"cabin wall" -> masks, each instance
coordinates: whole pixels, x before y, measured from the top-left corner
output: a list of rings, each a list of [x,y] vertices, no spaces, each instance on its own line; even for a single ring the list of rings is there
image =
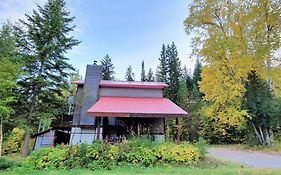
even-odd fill
[[[101,97],[105,96],[120,97],[136,97],[153,98],[162,98],[163,96],[162,89],[141,89],[123,88],[107,88],[101,87],[99,91],[99,96]]]
[[[71,131],[71,135],[69,143],[70,143],[70,145],[82,144],[83,143],[90,144],[95,140],[97,139],[97,128],[86,128],[76,127],[72,127]],[[100,137],[98,138],[102,139],[103,132],[103,128],[101,128],[100,135]]]
[[[48,147],[53,146],[55,137],[55,130],[52,130],[48,132],[41,135],[38,135],[36,138],[34,149],[35,150],[41,147]]]

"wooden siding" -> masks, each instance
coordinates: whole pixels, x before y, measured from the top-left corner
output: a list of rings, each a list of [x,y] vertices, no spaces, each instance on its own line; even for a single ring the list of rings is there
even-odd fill
[[[118,97],[140,97],[157,98],[162,98],[163,96],[162,90],[160,89],[138,89],[120,88],[105,88],[101,87],[99,91],[99,97],[107,96]]]

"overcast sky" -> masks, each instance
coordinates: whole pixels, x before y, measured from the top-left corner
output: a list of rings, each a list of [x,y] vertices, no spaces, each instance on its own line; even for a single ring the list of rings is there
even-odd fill
[[[66,0],[67,8],[76,18],[74,24],[78,26],[72,34],[77,38],[83,42],[71,50],[67,54],[70,59],[70,63],[78,70],[83,77],[85,73],[86,64],[92,64],[94,60],[100,61],[107,53],[111,57],[115,68],[115,77],[120,80],[124,79],[126,68],[131,64],[137,80],[141,79],[140,78],[141,63],[144,59],[146,71],[152,66],[154,73],[159,62],[158,58],[161,50],[162,44],[170,44],[173,40],[177,47],[182,64],[192,70],[195,62],[189,56],[191,52],[190,42],[190,36],[185,35],[183,23],[188,14],[188,7],[189,1],[183,0]],[[36,3],[43,5],[46,0],[0,0],[0,19],[1,25],[8,19],[13,22],[17,21],[19,18],[24,19],[24,14],[30,14],[32,9],[36,9]]]

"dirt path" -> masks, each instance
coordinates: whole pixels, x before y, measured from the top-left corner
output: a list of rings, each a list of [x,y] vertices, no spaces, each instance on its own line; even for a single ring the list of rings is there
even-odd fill
[[[276,168],[281,169],[281,155],[275,155],[257,152],[250,152],[239,150],[234,149],[236,148],[228,148],[216,147],[212,147],[208,149],[208,156],[224,160],[238,162],[247,166],[257,168]],[[280,169],[280,173],[281,175],[281,171]]]

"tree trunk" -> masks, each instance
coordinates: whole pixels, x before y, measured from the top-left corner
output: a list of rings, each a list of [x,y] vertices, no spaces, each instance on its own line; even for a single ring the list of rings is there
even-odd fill
[[[272,128],[269,128],[269,132],[270,142],[272,143],[274,139],[274,134]]]
[[[41,119],[40,117],[39,124],[37,132],[39,133],[41,130]]]
[[[268,130],[268,128],[265,128],[265,141],[266,145],[270,145],[269,146],[271,145],[270,136]]]
[[[2,147],[3,143],[3,137],[2,124],[2,117],[0,117],[0,157],[2,157],[2,148],[3,146]]]
[[[254,123],[250,121],[251,124],[254,130],[256,137],[258,140],[260,144],[262,144],[262,140],[261,136],[257,130],[254,124],[252,124]]]
[[[28,151],[29,146],[30,138],[32,123],[32,117],[34,112],[36,99],[37,98],[38,88],[39,90],[38,85],[35,85],[32,96],[31,103],[30,111],[28,115],[27,122],[27,124],[25,134],[24,140],[23,153],[23,157],[27,157],[29,153],[29,149]]]
[[[265,143],[265,140],[263,131],[260,125],[259,127],[259,131],[261,136],[262,144],[263,145],[265,145],[266,141]]]
[[[30,136],[30,126],[28,126],[30,125],[26,126],[26,128],[24,140],[23,153],[23,157],[27,157],[29,153],[29,149],[27,148],[29,148]]]

